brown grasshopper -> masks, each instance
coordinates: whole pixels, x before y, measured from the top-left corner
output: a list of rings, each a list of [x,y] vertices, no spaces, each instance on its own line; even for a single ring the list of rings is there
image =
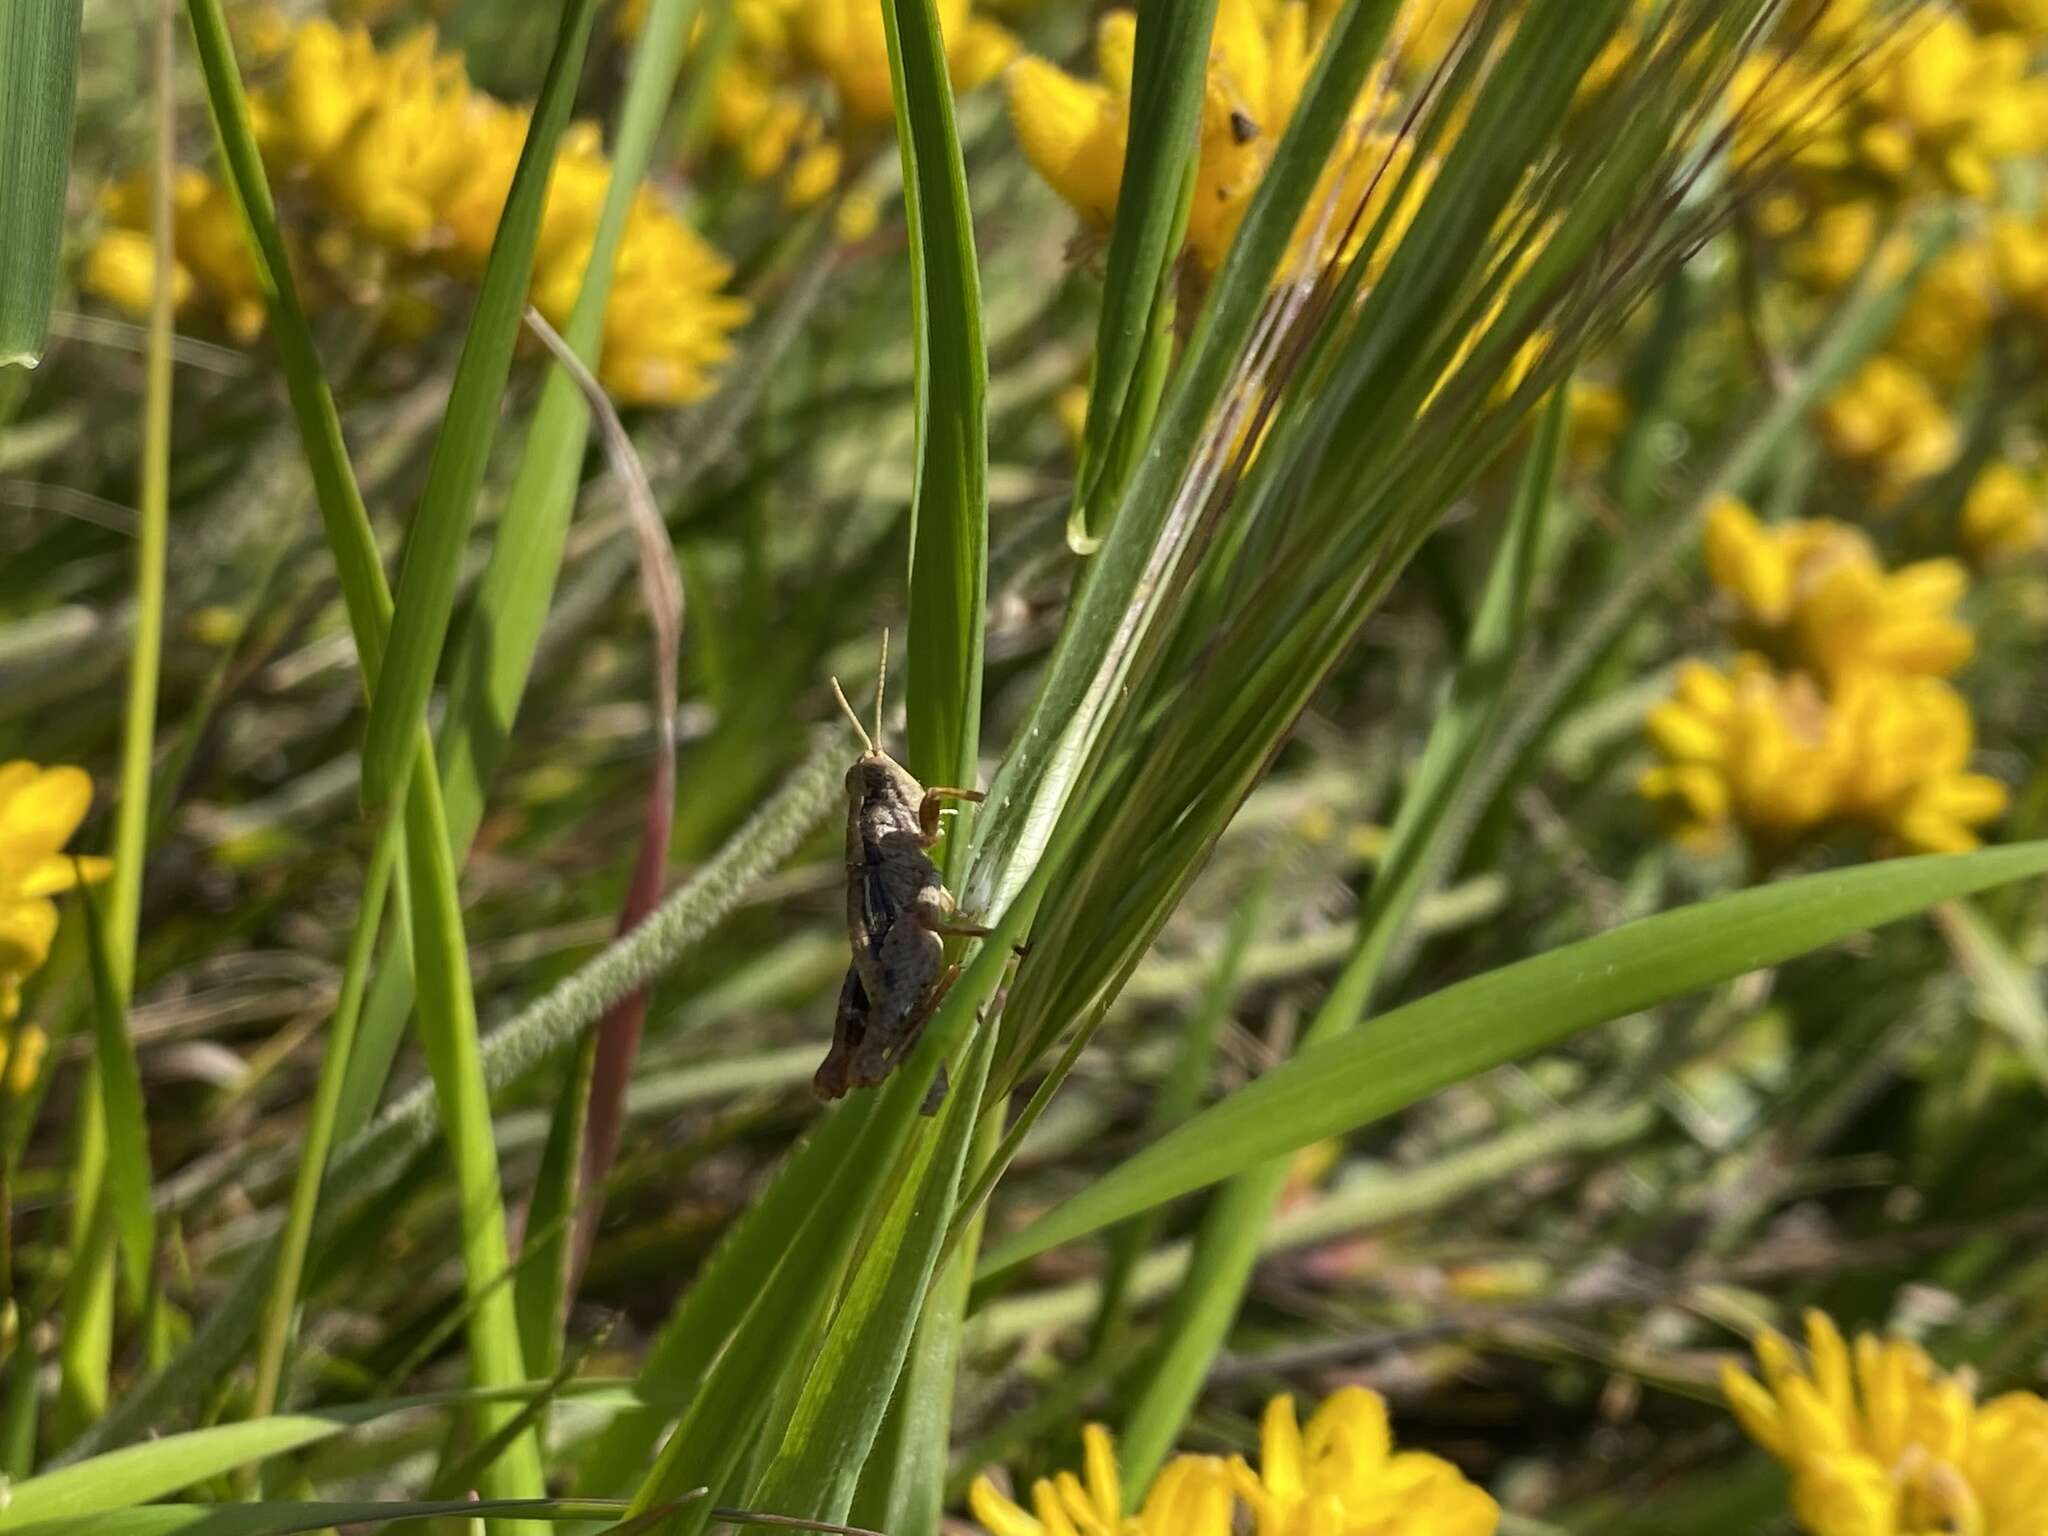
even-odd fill
[[[947,935],[986,936],[988,928],[960,920],[956,904],[927,852],[939,839],[945,800],[983,801],[980,791],[924,786],[880,747],[887,646],[885,631],[872,737],[848,703],[835,677],[832,690],[866,749],[847,772],[846,911],[852,959],[840,992],[831,1049],[814,1076],[813,1089],[820,1100],[836,1100],[853,1087],[878,1085],[906,1057],[960,970],[946,963],[942,938]],[[928,1111],[943,1094],[943,1074],[935,1083]]]

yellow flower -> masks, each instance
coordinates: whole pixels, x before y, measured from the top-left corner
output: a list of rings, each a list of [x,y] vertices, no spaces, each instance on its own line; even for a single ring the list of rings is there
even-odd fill
[[[1651,710],[1645,730],[1663,760],[1641,775],[1639,792],[1668,815],[1679,843],[1703,852],[1720,845],[1732,826],[1741,826],[1766,852],[1777,853],[1816,831],[1834,814],[1840,745],[1831,735],[1826,701],[1802,673],[1780,678],[1760,655],[1744,654],[1727,674],[1695,659],[1681,666],[1673,698]]]
[[[2030,221],[2013,216],[2000,217],[1993,225],[1992,252],[1999,285],[2012,302],[2036,318],[2048,321],[2048,212]]]
[[[1851,381],[1820,407],[1816,423],[1824,443],[1837,458],[1864,478],[1880,507],[1895,501],[1914,485],[1948,466],[1958,449],[1957,427],[1924,376],[1897,358],[1882,355],[1869,360]]]
[[[1260,1470],[1256,1473],[1240,1458],[1232,1458],[1231,1471],[1237,1490],[1254,1512],[1258,1536],[1319,1536],[1340,1532],[1388,1536],[1490,1536],[1499,1523],[1498,1505],[1451,1464],[1425,1452],[1394,1452],[1384,1400],[1364,1388],[1345,1387],[1323,1402],[1304,1429],[1298,1426],[1291,1396],[1278,1396],[1269,1404],[1262,1424]]]
[[[1873,671],[1853,673],[1827,695],[1805,673],[1778,674],[1760,655],[1744,654],[1727,674],[1696,660],[1682,665],[1674,697],[1650,711],[1645,728],[1661,760],[1642,775],[1638,790],[1672,820],[1674,838],[1690,848],[1711,850],[1739,826],[1767,859],[1834,826],[1861,826],[1887,846],[1913,852],[1959,851],[1978,845],[1975,828],[2003,813],[2007,797],[2003,784],[1966,769],[1974,744],[1973,720],[1963,698],[1938,678]]]
[[[89,292],[133,314],[147,314],[155,293],[155,255],[153,239],[142,231],[112,228],[104,232],[88,251],[80,276],[81,285]],[[173,303],[181,307],[190,302],[195,286],[190,271],[174,259],[171,272]]]
[[[1271,1400],[1263,1417],[1259,1469],[1238,1458],[1178,1455],[1160,1472],[1135,1515],[1124,1517],[1111,1437],[1098,1425],[1084,1430],[1084,1477],[1065,1472],[1034,1484],[1031,1513],[1001,1494],[986,1476],[976,1478],[968,1496],[973,1513],[994,1536],[1231,1536],[1234,1498],[1243,1500],[1259,1536],[1491,1536],[1499,1521],[1498,1505],[1451,1464],[1426,1453],[1394,1451],[1383,1399],[1362,1388],[1348,1386],[1325,1401],[1304,1427],[1298,1424],[1292,1399],[1284,1395]]]
[[[1703,543],[1710,578],[1740,609],[1750,639],[1834,686],[1852,674],[1871,670],[1946,677],[1970,658],[1975,643],[1970,628],[1952,615],[1968,584],[1961,564],[1943,559],[1921,561],[1887,573],[1866,535],[1845,523],[1807,519],[1766,528],[1740,501],[1723,497],[1709,512]]]
[[[2041,546],[2048,533],[2048,508],[2041,493],[2011,465],[2002,462],[1989,465],[1979,476],[1965,499],[1961,516],[1962,538],[1972,557],[1983,563],[2028,552]]]
[[[435,34],[423,29],[388,54],[375,55],[374,96],[324,152],[308,157],[315,175],[336,206],[372,239],[401,251],[418,252],[448,243],[443,213],[447,200],[472,172],[472,138],[480,110],[459,54],[437,54]]]
[[[1824,1313],[1806,1313],[1808,1360],[1802,1365],[1793,1344],[1769,1330],[1754,1343],[1762,1381],[1732,1363],[1724,1364],[1721,1383],[1732,1413],[1748,1434],[1791,1473],[1793,1513],[1811,1536],[2036,1536],[2048,1498],[2048,1401],[2020,1391],[1978,1405],[1968,1374],[1946,1374],[1915,1344],[1862,1333],[1851,1346]]]
[[[895,114],[882,9],[867,0],[738,0],[739,49],[720,69],[712,97],[713,138],[735,155],[749,180],[769,180],[790,170],[785,196],[792,207],[808,206],[834,189],[851,142],[870,143]],[[972,0],[938,0],[937,8],[952,86],[963,94],[995,78],[1017,53],[1016,39],[1005,27],[972,12]],[[621,30],[639,28],[642,6],[621,13]],[[835,108],[822,112],[816,102],[819,80],[828,86]]]
[[[91,779],[82,769],[69,766],[44,768],[24,759],[0,764],[0,1024],[12,1020],[19,1008],[21,982],[45,962],[58,925],[57,908],[50,898],[72,888],[81,876],[88,882],[104,878],[112,866],[104,858],[67,856],[62,850],[83,819],[91,801]]]
[[[1205,271],[1218,268],[1296,106],[1327,32],[1329,16],[1299,0],[1219,0],[1209,56],[1187,245]],[[1025,57],[1011,67],[1006,82],[1012,122],[1027,160],[1086,222],[1105,228],[1114,214],[1128,135],[1135,28],[1133,12],[1109,11],[1097,26],[1096,81],[1081,81],[1043,59]],[[1319,231],[1326,209],[1338,209],[1337,226],[1369,190],[1383,198],[1399,183],[1407,143],[1376,127],[1361,105],[1333,154],[1296,233],[1297,246]],[[1411,215],[1428,178],[1418,176],[1401,213]],[[1335,255],[1339,228],[1321,233],[1324,258]],[[1352,238],[1361,239],[1379,205],[1372,201]]]
[[[1599,464],[1606,460],[1627,423],[1628,415],[1627,400],[1621,389],[1614,384],[1583,379],[1574,376],[1568,387],[1567,454],[1573,461],[1584,464]]]
[[[235,340],[248,342],[261,332],[267,316],[260,279],[248,253],[232,198],[225,185],[192,168],[179,168],[173,182],[173,294],[180,307],[201,299],[222,318]],[[140,174],[109,185],[100,196],[110,227],[88,252],[80,280],[88,290],[137,316],[147,313],[154,286],[149,177]]]
[[[606,319],[599,378],[620,404],[673,405],[701,399],[712,391],[712,371],[731,354],[730,334],[748,319],[748,304],[719,292],[730,276],[730,264],[653,193],[644,188],[634,202],[621,243]]]
[[[1979,240],[1960,243],[1941,255],[1915,289],[1887,344],[1889,351],[1922,374],[1950,387],[1960,384],[1980,354],[1996,317],[2000,297],[1995,260],[1990,246]]]
[[[1101,1425],[1090,1424],[1083,1431],[1084,1460],[1082,1477],[1066,1471],[1034,1482],[1031,1514],[1001,1493],[985,1474],[976,1478],[968,1491],[971,1511],[994,1536],[1174,1536],[1230,1536],[1233,1491],[1228,1466],[1219,1457],[1177,1456],[1160,1472],[1136,1516],[1124,1516],[1112,1438]]]

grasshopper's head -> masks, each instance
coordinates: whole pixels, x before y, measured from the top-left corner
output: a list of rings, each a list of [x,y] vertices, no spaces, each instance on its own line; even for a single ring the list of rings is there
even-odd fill
[[[914,777],[882,748],[884,691],[886,680],[887,630],[882,635],[872,736],[848,701],[836,677],[831,680],[835,697],[864,747],[861,756],[849,767],[844,781],[850,807],[856,810],[879,799],[912,802],[923,794]]]

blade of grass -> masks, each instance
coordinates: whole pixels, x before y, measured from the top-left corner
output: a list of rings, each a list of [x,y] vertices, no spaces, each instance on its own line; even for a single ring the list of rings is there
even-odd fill
[[[97,1077],[104,1107],[107,1147],[103,1189],[96,1198],[107,1201],[120,1247],[129,1309],[139,1317],[145,1309],[153,1275],[155,1215],[150,1198],[151,1181],[145,1102],[133,1042],[129,1034],[115,955],[91,891],[81,888],[80,896],[85,917],[92,983]]]
[[[1293,233],[1399,8],[1392,0],[1358,0],[1338,16],[1203,310],[1163,409],[1151,446],[1076,594],[1030,713],[990,790],[986,813],[978,819],[973,871],[964,895],[969,911],[999,911],[1007,894],[1026,878],[1046,845],[1111,714],[1151,614],[1179,558],[1188,529],[1167,529],[1197,445],[1250,340]]]
[[[1123,488],[1124,464],[1114,445],[1145,443],[1165,380],[1164,367],[1145,367],[1147,357],[1162,361],[1170,350],[1173,270],[1188,220],[1216,0],[1139,0],[1135,40],[1128,142],[1105,265],[1105,277],[1075,495],[1068,522],[1068,543],[1083,554],[1099,546],[1101,529]]]
[[[844,1521],[899,1382],[923,1308],[972,1141],[994,1041],[994,1031],[985,1029],[970,1048],[970,1062],[952,1086],[939,1135],[923,1137],[913,1152],[841,1297],[774,1462],[749,1496],[750,1504],[828,1521]]]
[[[0,229],[7,231],[4,259],[0,259],[0,365],[35,366],[41,356],[55,287],[71,158],[71,144],[83,0],[19,0],[7,6],[4,25],[0,25]]]
[[[528,323],[576,383],[597,423],[612,472],[622,491],[650,633],[652,655],[653,772],[644,798],[641,841],[618,924],[620,935],[635,929],[657,906],[665,879],[675,813],[678,661],[684,618],[684,591],[672,544],[644,469],[616,410],[593,374],[537,311],[528,311]],[[649,989],[643,985],[615,1004],[598,1026],[585,1102],[573,1111],[580,1124],[579,1196],[562,1296],[544,1310],[564,1318],[593,1246],[605,1188],[614,1161],[623,1124],[625,1098],[644,1023]]]
[[[370,703],[361,756],[362,804],[373,817],[387,812],[410,776],[454,605],[460,564],[484,475],[529,288],[547,189],[560,139],[568,122],[595,14],[596,0],[570,0],[563,10],[553,52],[491,248],[404,551],[385,661]]]
[[[494,1283],[509,1267],[503,1210],[456,887],[432,751],[423,723],[415,723],[418,771],[405,802],[405,842],[419,979],[421,1031],[455,1164],[463,1210],[462,1241],[466,1283],[476,1304],[470,1332],[472,1372],[484,1386],[524,1380],[511,1297]],[[340,432],[339,419],[296,293],[220,0],[189,0],[188,6],[216,133],[260,279],[343,593],[367,693],[376,699],[392,608],[378,552]],[[489,1472],[484,1492],[509,1497],[536,1496],[545,1491],[537,1443],[528,1434]],[[511,1414],[500,1405],[480,1410],[480,1429],[487,1436]],[[565,42],[578,19],[587,35],[589,6],[565,14]],[[345,1061],[331,1051],[322,1071],[345,1069]],[[251,1269],[256,1285],[266,1283],[269,1264]],[[531,229],[519,270],[531,265]]]
[[[692,1401],[688,1411],[634,1497],[635,1512],[658,1506],[687,1487],[706,1486],[715,1501],[737,1472],[768,1418],[774,1384],[789,1382],[791,1369],[823,1320],[867,1213],[874,1210],[918,1128],[926,1123],[919,1109],[941,1063],[959,1048],[997,986],[1061,856],[1055,848],[966,964],[965,970],[930,1021],[918,1046],[875,1095],[834,1112],[862,1121],[857,1151],[828,1190],[814,1191],[814,1208],[799,1248],[784,1257]],[[697,1536],[709,1512],[686,1509],[673,1525],[684,1536]]]
[[[482,1050],[487,1087],[494,1091],[516,1081],[580,1036],[613,1002],[668,967],[709,933],[767,874],[782,863],[841,798],[845,754],[839,732],[831,732],[707,863],[632,934],[618,941],[490,1034]],[[123,1395],[119,1403],[59,1459],[68,1464],[152,1431],[162,1418],[201,1398],[233,1366],[251,1338],[277,1255],[274,1243],[252,1257],[186,1346],[161,1370]],[[336,1202],[370,1192],[439,1133],[434,1088],[423,1084],[399,1097],[379,1121],[335,1152],[327,1197]]]
[[[404,851],[403,823],[395,818],[381,827],[363,880],[356,918],[345,957],[341,988],[328,1029],[326,1052],[300,1143],[293,1186],[279,1243],[279,1255],[259,1324],[256,1376],[252,1394],[251,1417],[264,1418],[277,1407],[314,1223],[334,1141],[339,1100],[355,1038],[384,903]]]
[[[1302,1038],[1303,1049],[1350,1031],[1362,1017],[1392,938],[1413,908],[1427,864],[1426,856],[1456,789],[1499,714],[1520,644],[1546,510],[1552,498],[1567,415],[1567,389],[1558,388],[1537,430],[1469,638],[1467,650],[1404,795],[1359,923],[1357,947]],[[1133,1493],[1148,1487],[1179,1435],[1243,1302],[1261,1246],[1289,1177],[1289,1159],[1280,1158],[1232,1179],[1204,1212],[1188,1274],[1159,1330],[1159,1346],[1137,1375],[1137,1386],[1117,1436],[1119,1464]]]
[[[520,1499],[514,1500],[385,1501],[373,1502],[313,1501],[269,1501],[243,1505],[158,1504],[106,1513],[39,1520],[20,1528],[18,1536],[286,1536],[423,1519],[501,1515],[563,1523],[611,1520],[624,1511],[623,1501]]]
[[[154,270],[145,371],[135,566],[135,593],[110,886],[111,932],[102,928],[90,891],[83,891],[94,988],[96,1052],[87,1087],[97,1089],[104,1112],[83,1119],[79,1133],[97,1143],[76,1160],[72,1196],[85,1211],[111,1199],[114,1232],[123,1258],[129,1311],[143,1314],[152,1276],[155,1227],[149,1196],[151,1178],[140,1076],[127,1026],[139,936],[140,893],[148,839],[166,571],[172,372],[173,159],[175,143],[172,9],[159,3],[152,55],[155,143],[150,190]],[[67,1286],[85,1326],[72,1334],[68,1305],[64,1372],[71,1402],[80,1406],[105,1401],[111,1326],[103,1301],[111,1292],[110,1277],[95,1271],[114,1262],[114,1245],[97,1239],[74,1253],[75,1283]],[[73,8],[60,4],[43,10],[41,23],[10,20],[11,49],[33,52],[51,43],[50,25]],[[20,209],[27,223],[2,226],[34,236],[34,213]],[[70,92],[66,86],[62,145],[68,152]],[[71,15],[71,59],[62,66],[75,71],[76,17]],[[34,89],[34,82],[5,77],[7,88]],[[33,195],[35,178],[24,171],[23,196]],[[104,1167],[107,1187],[93,1174]]]
[[[586,395],[560,367],[550,369],[525,437],[469,620],[454,643],[446,715],[439,743],[446,813],[458,862],[466,858],[483,815],[486,789],[502,757],[550,610],[590,424]],[[651,6],[637,40],[612,148],[612,169],[582,285],[561,335],[588,367],[600,360],[605,312],[628,215],[647,168],[674,87],[694,0],[661,0]],[[403,920],[371,987],[363,1030],[364,1048],[353,1060],[336,1121],[345,1140],[371,1121],[414,994]]]
[[[2036,973],[2019,956],[1975,904],[1960,899],[1935,909],[1936,923],[1975,990],[1977,1008],[1988,1021],[2004,1033],[2014,1049],[2044,1089],[2048,1089],[2048,1006],[2044,1006]]]
[[[915,370],[916,463],[911,496],[906,767],[926,784],[970,788],[976,783],[987,577],[987,358],[971,212],[944,45],[933,0],[884,0],[883,8],[902,165],[911,280]],[[957,819],[941,863],[954,881],[963,869],[969,842]]]
[[[1860,931],[1911,916],[1941,901],[2048,871],[2048,843],[2031,843],[1967,854],[1900,859],[1776,883],[1663,913],[1455,985],[1380,1017],[1373,1028],[1337,1037],[1305,1051],[1125,1162],[990,1253],[981,1270],[991,1274],[1102,1226],[1328,1136],[1345,1133],[1447,1086],[1564,1038],[1581,1028],[1635,1012],[1707,985],[1783,962]]]

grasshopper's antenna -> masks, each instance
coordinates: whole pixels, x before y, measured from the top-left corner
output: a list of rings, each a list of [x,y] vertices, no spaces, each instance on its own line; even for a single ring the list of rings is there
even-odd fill
[[[885,626],[881,633],[875,709],[875,723],[874,740],[878,743],[884,739],[883,716],[889,632]]]
[[[837,678],[833,677],[831,681],[832,689],[841,708],[859,737],[868,753],[872,754],[876,749],[873,741],[856,713],[849,704]]]

